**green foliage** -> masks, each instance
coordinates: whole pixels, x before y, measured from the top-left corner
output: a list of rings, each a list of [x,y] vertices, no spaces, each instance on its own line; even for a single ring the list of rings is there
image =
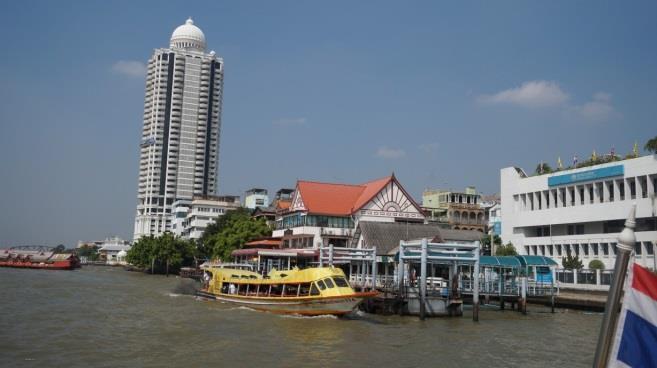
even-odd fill
[[[562,264],[565,269],[578,270],[583,268],[583,264],[579,258],[580,257],[576,256],[566,255],[562,260]]]
[[[540,175],[545,174],[552,173],[553,171],[549,164],[545,163],[540,163],[536,166],[535,173],[536,175]]]
[[[492,250],[491,247],[491,240],[490,235],[485,235],[480,239],[481,249],[485,251],[481,254],[490,254]],[[493,239],[495,245],[501,245],[502,243],[500,236],[494,234]]]
[[[600,270],[604,270],[605,268],[604,264],[602,261],[598,260],[593,260],[589,262],[588,268],[594,270],[598,269]]]
[[[158,237],[150,236],[141,238],[133,244],[126,257],[126,261],[140,268],[149,269],[154,268],[152,272],[161,273],[178,270],[181,266],[192,264],[196,253],[193,243],[177,237],[170,233],[166,232]]]
[[[657,136],[655,136],[655,137],[647,141],[647,142],[644,147],[644,150],[650,152],[654,154],[657,154]]]
[[[60,244],[53,248],[54,253],[64,253],[64,252],[66,249],[65,245],[61,244]]]
[[[518,255],[518,254],[515,248],[511,242],[510,242],[505,245],[500,245],[497,249],[495,255],[496,256],[513,256]]]
[[[271,235],[271,230],[263,218],[257,219],[252,218],[248,209],[244,208],[227,211],[223,216],[219,216],[216,221],[208,226],[201,239],[199,248],[207,256],[224,260],[230,259],[231,252],[239,248],[245,243],[254,239]]]
[[[75,250],[75,254],[79,257],[85,257],[90,261],[97,261],[99,257],[98,251],[98,247],[94,246],[84,246]]]

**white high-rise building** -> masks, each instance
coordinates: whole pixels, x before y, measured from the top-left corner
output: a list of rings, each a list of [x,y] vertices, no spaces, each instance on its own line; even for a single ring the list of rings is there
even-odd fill
[[[195,196],[217,195],[218,186],[219,143],[220,139],[224,62],[212,51],[206,54],[206,41],[203,33],[189,18],[183,25],[176,28],[171,36],[169,48],[155,49],[148,63],[139,172],[138,197],[134,234],[135,239],[147,235],[158,235],[171,229],[172,216],[171,212],[172,204],[178,200],[191,200]]]

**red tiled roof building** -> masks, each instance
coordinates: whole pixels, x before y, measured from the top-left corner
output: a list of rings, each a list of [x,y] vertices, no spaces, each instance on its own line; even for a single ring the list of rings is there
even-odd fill
[[[359,221],[391,222],[424,222],[424,216],[419,206],[404,189],[393,175],[361,184],[326,183],[300,180],[297,183],[290,207],[277,215],[276,226],[273,236],[283,238],[283,248],[316,248],[322,245],[332,244],[336,246],[357,246],[358,236],[356,229]]]

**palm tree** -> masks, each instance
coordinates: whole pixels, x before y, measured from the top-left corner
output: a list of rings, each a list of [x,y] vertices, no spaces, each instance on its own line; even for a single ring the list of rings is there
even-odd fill
[[[651,139],[645,144],[644,149],[645,150],[654,154],[657,153],[657,136]]]

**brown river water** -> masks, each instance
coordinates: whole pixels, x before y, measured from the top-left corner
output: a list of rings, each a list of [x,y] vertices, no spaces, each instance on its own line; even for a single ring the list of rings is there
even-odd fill
[[[602,314],[559,309],[553,314],[543,307],[530,305],[526,317],[514,311],[483,307],[479,322],[472,322],[470,310],[466,309],[464,317],[420,320],[415,317],[383,316],[356,312],[345,318],[323,317],[286,317],[215,302],[198,300],[192,296],[189,282],[175,277],[153,276],[110,267],[88,266],[76,271],[29,270],[0,268],[0,367],[339,367],[591,367]]]

